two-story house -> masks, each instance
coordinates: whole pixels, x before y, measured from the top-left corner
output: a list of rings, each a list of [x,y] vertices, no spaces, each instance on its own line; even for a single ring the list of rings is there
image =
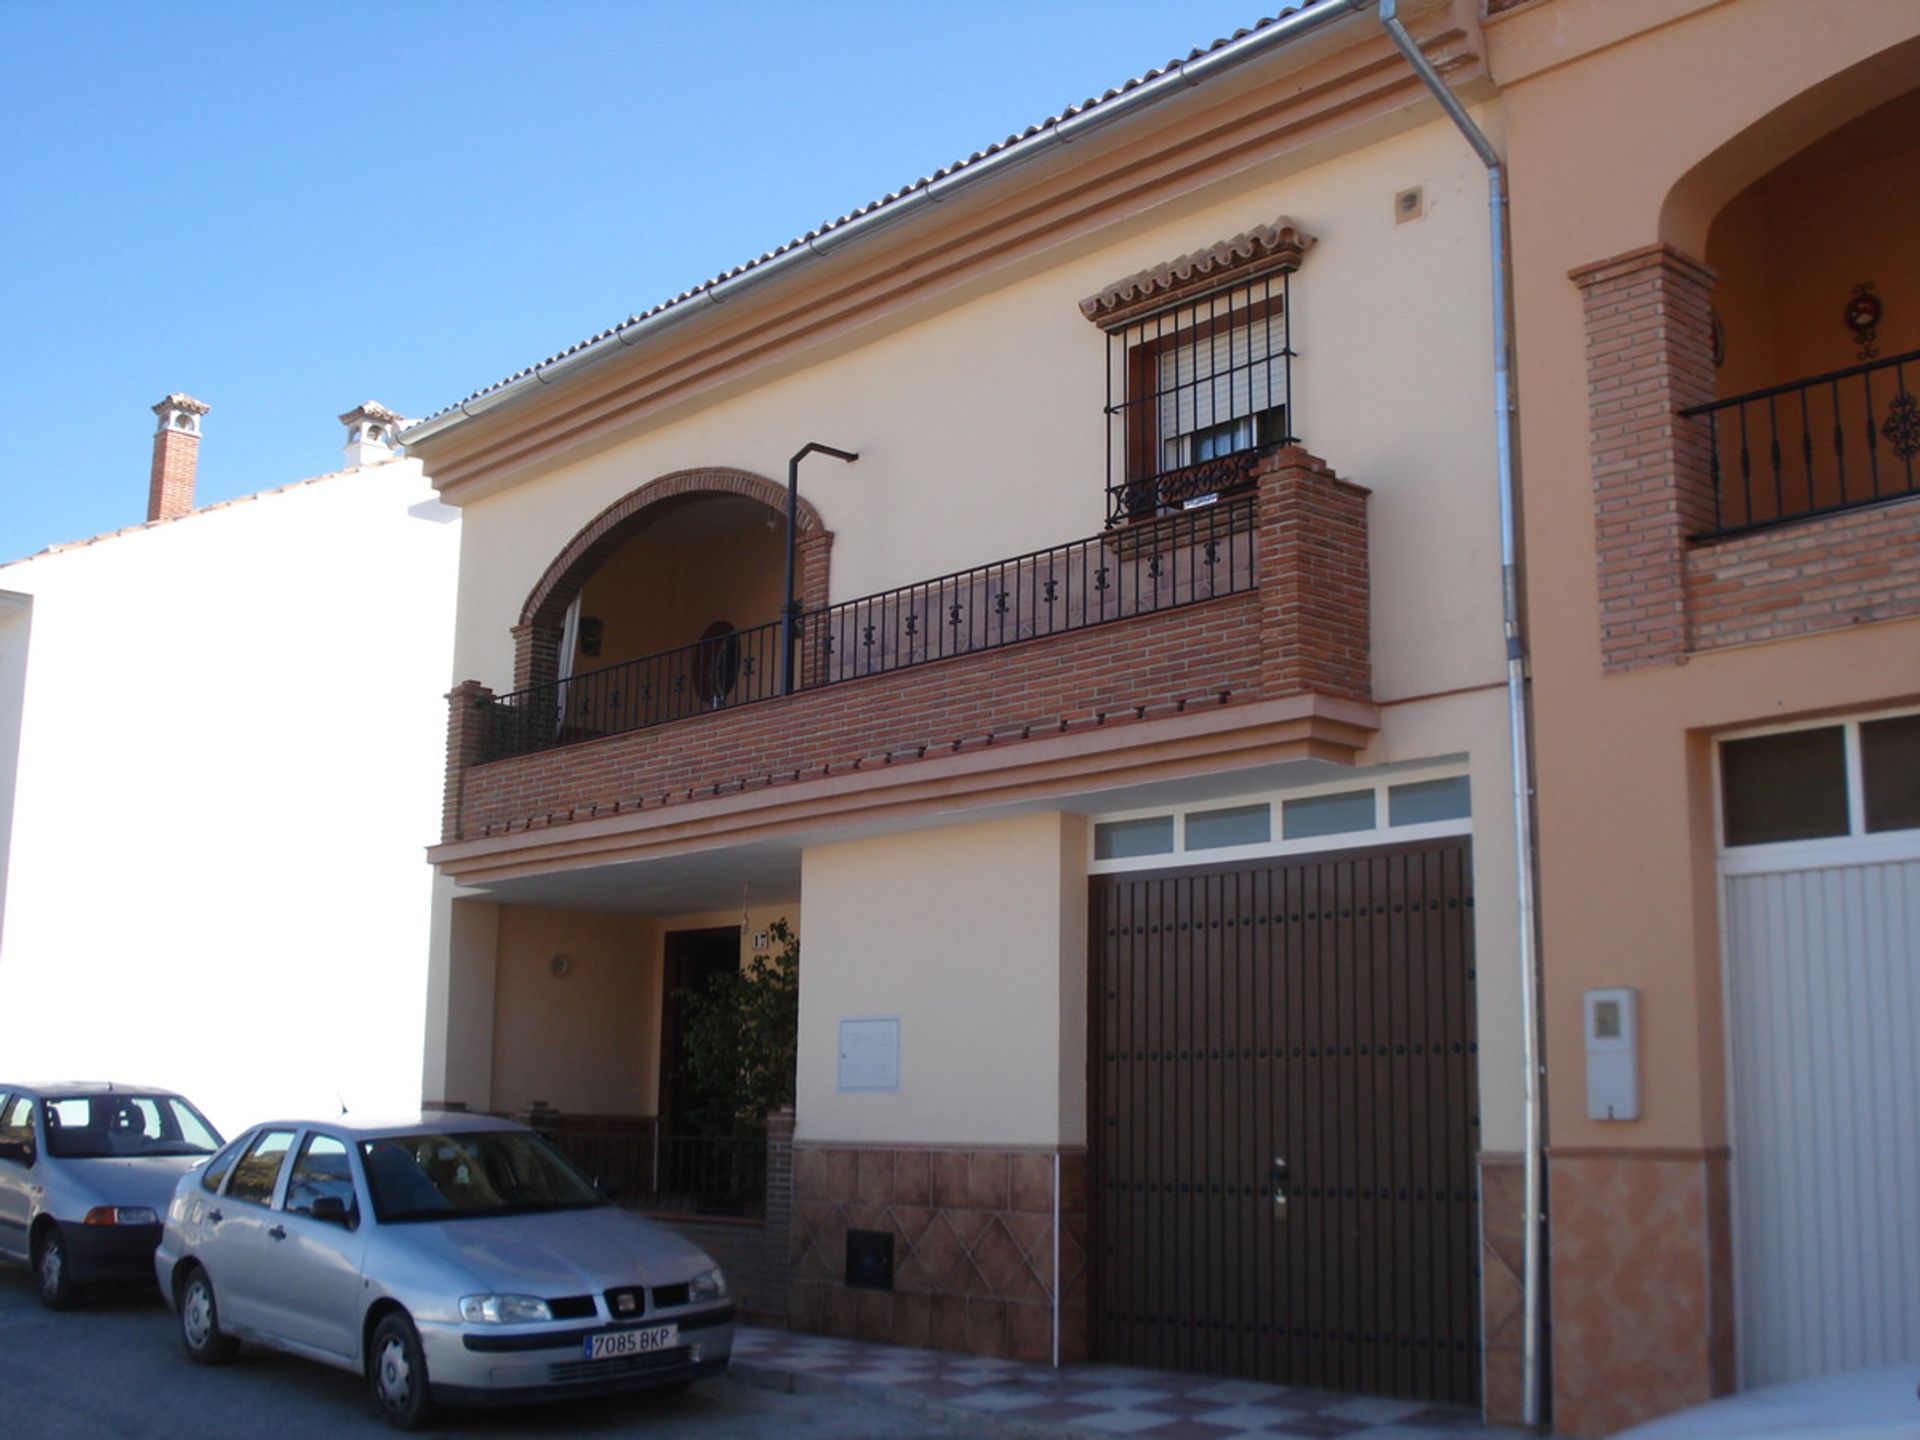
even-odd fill
[[[1730,1388],[1920,1357],[1920,1069],[1920,253],[1920,10],[1908,0],[1550,3],[1497,6],[1486,27],[1511,160],[1525,520],[1536,715],[1549,1110],[1553,1420],[1564,1434],[1597,1434]]]
[[[464,525],[427,1042],[427,1096],[501,1111],[543,1106],[654,1184],[690,1146],[671,1006],[707,968],[738,965],[779,917],[803,938],[790,1237],[776,1215],[779,1275],[746,1298],[803,1328],[1033,1359],[1105,1358],[1515,1409],[1519,1371],[1511,1271],[1482,1291],[1482,1157],[1509,1171],[1523,1140],[1520,923],[1498,518],[1484,171],[1366,5],[1320,4],[1241,33],[979,152],[464,400],[406,434]],[[1473,104],[1491,94],[1476,4],[1402,5],[1423,54]],[[1518,1190],[1485,1190],[1501,1234],[1518,1229]]]

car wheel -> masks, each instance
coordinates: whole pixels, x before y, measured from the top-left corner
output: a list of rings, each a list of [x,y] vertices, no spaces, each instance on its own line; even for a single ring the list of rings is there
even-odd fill
[[[217,1303],[210,1278],[203,1269],[195,1266],[181,1288],[178,1305],[181,1339],[188,1358],[198,1364],[219,1365],[231,1360],[238,1351],[238,1341],[222,1332],[219,1323]]]
[[[63,1237],[56,1226],[48,1225],[33,1247],[33,1268],[40,1300],[49,1309],[58,1311],[71,1308],[77,1302],[77,1287],[72,1278]]]
[[[404,1313],[396,1312],[384,1316],[375,1327],[370,1348],[367,1374],[371,1398],[376,1409],[395,1429],[417,1430],[429,1422],[433,1409],[424,1354],[415,1326]]]

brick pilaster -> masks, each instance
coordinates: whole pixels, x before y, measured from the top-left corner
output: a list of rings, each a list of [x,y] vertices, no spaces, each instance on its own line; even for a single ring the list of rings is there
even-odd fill
[[[447,696],[449,711],[446,778],[443,794],[442,843],[460,839],[460,813],[465,770],[486,758],[486,742],[493,691],[479,682],[468,680],[455,687]]]
[[[1688,536],[1711,527],[1715,517],[1706,429],[1678,417],[1677,411],[1713,399],[1710,297],[1715,272],[1670,246],[1658,243],[1569,272],[1582,293],[1585,321],[1602,658],[1605,670],[1620,671],[1681,660],[1689,646],[1684,565]]]
[[[1300,447],[1289,447],[1265,459],[1256,473],[1256,567],[1263,637],[1262,693],[1270,698],[1307,692],[1371,700],[1369,542],[1367,516],[1369,490],[1338,478],[1324,462]]]

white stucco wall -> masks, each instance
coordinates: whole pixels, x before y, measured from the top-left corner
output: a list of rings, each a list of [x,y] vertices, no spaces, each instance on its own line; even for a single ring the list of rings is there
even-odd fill
[[[408,460],[338,475],[0,567],[0,589],[32,596],[26,625],[17,609],[0,626],[0,703],[8,674],[25,676],[19,704],[0,704],[0,757],[17,731],[18,753],[0,935],[0,987],[10,1019],[0,1067],[23,1078],[108,1078],[180,1088],[229,1131],[270,1113],[393,1110],[419,1101],[431,879],[422,851],[438,834],[459,523]]]

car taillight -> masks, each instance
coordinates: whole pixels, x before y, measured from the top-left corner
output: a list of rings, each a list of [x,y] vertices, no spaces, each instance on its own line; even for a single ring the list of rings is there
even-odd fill
[[[152,1209],[145,1207],[125,1207],[101,1206],[90,1209],[84,1218],[84,1224],[89,1226],[102,1225],[148,1225],[158,1223],[158,1217]]]

